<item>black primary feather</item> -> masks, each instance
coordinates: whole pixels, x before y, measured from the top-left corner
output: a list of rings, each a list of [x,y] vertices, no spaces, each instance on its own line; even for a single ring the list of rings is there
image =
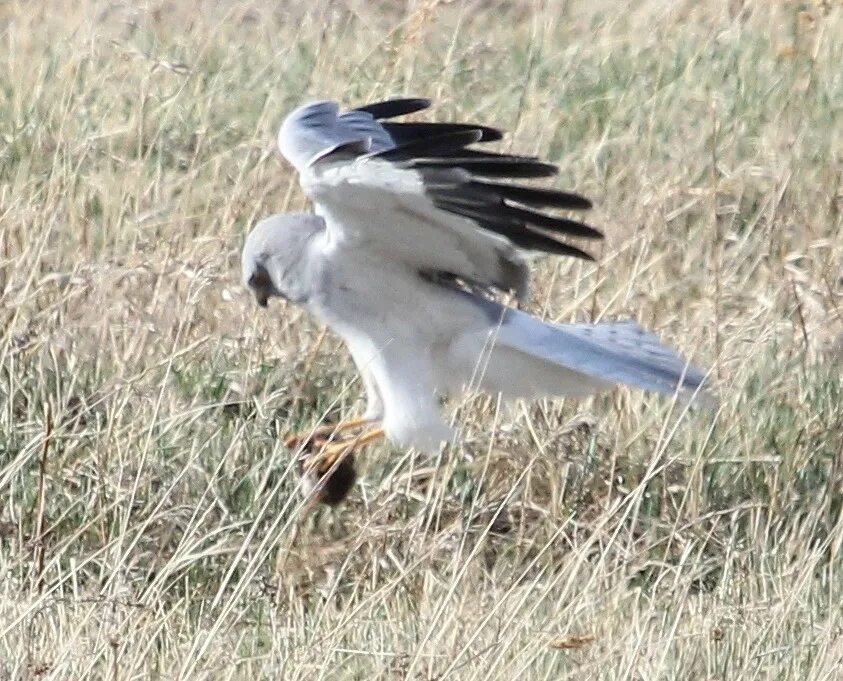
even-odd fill
[[[538,188],[519,185],[486,183],[479,181],[472,181],[462,185],[461,189],[466,192],[473,191],[477,192],[485,198],[508,199],[518,203],[532,206],[558,208],[573,210],[586,210],[592,208],[592,203],[586,198],[576,194],[548,188]]]
[[[602,233],[586,224],[535,209],[585,210],[592,206],[587,198],[569,192],[493,181],[526,178],[540,178],[556,175],[558,168],[537,158],[467,148],[473,144],[499,140],[504,135],[495,128],[467,123],[406,122],[388,122],[381,124],[396,144],[394,148],[370,154],[366,157],[392,162],[398,167],[416,170],[422,174],[427,194],[438,208],[471,220],[479,227],[504,237],[517,247],[554,254],[594,260],[589,253],[553,237],[560,235],[594,239],[603,238]],[[360,107],[356,110],[368,112],[377,119],[396,117],[422,110],[430,105],[430,100],[413,98],[389,100]]]
[[[422,170],[427,169],[451,169],[458,168],[483,177],[512,178],[537,178],[553,176],[557,173],[557,168],[551,164],[522,158],[501,156],[485,158],[482,154],[475,157],[467,157],[463,155],[455,157],[437,158],[420,158],[405,162],[401,166]]]
[[[397,98],[373,103],[357,107],[353,110],[369,113],[375,120],[387,119],[410,114],[429,108],[431,105],[431,100],[424,98]]]
[[[490,217],[501,215],[511,218],[520,222],[544,229],[561,232],[573,236],[591,239],[603,239],[603,234],[589,225],[566,218],[559,217],[511,205],[504,202],[488,206]]]
[[[459,186],[452,188],[428,188],[427,194],[436,202],[445,203],[473,210],[477,218],[494,221],[505,221],[513,225],[529,225],[546,230],[589,239],[602,239],[603,234],[587,224],[512,205],[497,197],[488,197],[484,200],[464,194]]]
[[[529,229],[527,225],[522,222],[504,217],[496,218],[490,217],[485,211],[469,206],[441,199],[434,199],[434,204],[439,208],[448,212],[476,221],[480,227],[505,237],[515,245],[525,249],[544,252],[557,255],[564,255],[589,260],[594,260],[593,256],[579,248],[559,241],[545,234]]]
[[[373,153],[371,157],[389,161],[410,161],[420,157],[427,158],[436,158],[453,151],[461,150],[467,145],[479,141],[482,135],[480,130],[469,128],[417,139],[394,148]]]
[[[489,126],[465,123],[427,122],[387,122],[381,124],[398,147],[417,140],[448,133],[469,130],[479,130],[483,135],[476,141],[481,143],[501,140],[504,134],[499,130]]]

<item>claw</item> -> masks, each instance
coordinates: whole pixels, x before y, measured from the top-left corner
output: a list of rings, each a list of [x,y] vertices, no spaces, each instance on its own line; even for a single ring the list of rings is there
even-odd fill
[[[324,440],[311,440],[309,450],[300,455],[299,462],[300,472],[302,476],[305,494],[310,500],[306,508],[312,508],[319,501],[333,506],[340,503],[348,494],[356,481],[357,475],[354,465],[355,461],[354,451],[360,447],[382,437],[384,433],[383,428],[375,428],[354,438],[335,442]],[[314,453],[316,446],[321,446],[321,451]]]
[[[304,443],[308,442],[312,442],[316,439],[327,439],[333,431],[333,426],[323,425],[315,428],[310,431],[303,431],[286,436],[282,444],[287,448],[295,448]]]
[[[369,419],[359,418],[356,418],[337,424],[326,423],[318,426],[308,431],[302,431],[289,435],[285,438],[283,443],[286,448],[295,448],[304,443],[310,440],[319,439],[326,441],[344,431],[358,427],[369,423]]]
[[[355,438],[334,442],[326,445],[323,451],[323,455],[330,458],[335,459],[347,451],[361,447],[384,436],[384,432],[383,428],[375,428],[363,433],[362,433]]]

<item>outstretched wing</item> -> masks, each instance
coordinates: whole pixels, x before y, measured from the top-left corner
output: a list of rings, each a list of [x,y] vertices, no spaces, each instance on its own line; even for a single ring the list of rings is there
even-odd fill
[[[590,259],[591,255],[565,240],[570,237],[601,238],[601,233],[584,223],[547,212],[547,209],[580,210],[590,208],[590,201],[576,194],[515,183],[511,180],[552,176],[558,169],[533,157],[498,153],[469,147],[475,144],[499,140],[503,135],[492,127],[467,123],[399,122],[384,120],[422,110],[431,102],[413,98],[379,102],[341,113],[336,102],[315,102],[293,111],[282,124],[278,141],[282,153],[300,172],[303,189],[314,201],[318,213],[324,217],[331,240],[369,249],[433,275],[441,275],[481,287],[514,291],[520,298],[526,295],[528,274],[520,249]]]

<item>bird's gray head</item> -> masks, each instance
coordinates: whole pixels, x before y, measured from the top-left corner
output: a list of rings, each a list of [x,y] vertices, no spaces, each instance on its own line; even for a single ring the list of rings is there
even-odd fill
[[[296,302],[303,302],[309,297],[310,283],[308,261],[308,249],[314,235],[324,228],[323,218],[312,214],[281,214],[269,217],[259,223],[247,237],[243,250],[241,262],[243,283],[255,293],[258,304],[265,308],[270,297],[280,297]]]

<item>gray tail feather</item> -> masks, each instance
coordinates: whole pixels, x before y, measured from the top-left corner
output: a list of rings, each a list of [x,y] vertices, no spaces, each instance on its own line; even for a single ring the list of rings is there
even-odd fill
[[[685,360],[674,350],[664,344],[653,334],[632,321],[609,322],[594,324],[550,324],[520,312],[514,312],[507,316],[499,331],[499,341],[519,350],[605,383],[620,383],[669,395],[679,390],[686,393],[696,393],[702,402],[713,404],[715,400],[708,389],[705,373]]]

